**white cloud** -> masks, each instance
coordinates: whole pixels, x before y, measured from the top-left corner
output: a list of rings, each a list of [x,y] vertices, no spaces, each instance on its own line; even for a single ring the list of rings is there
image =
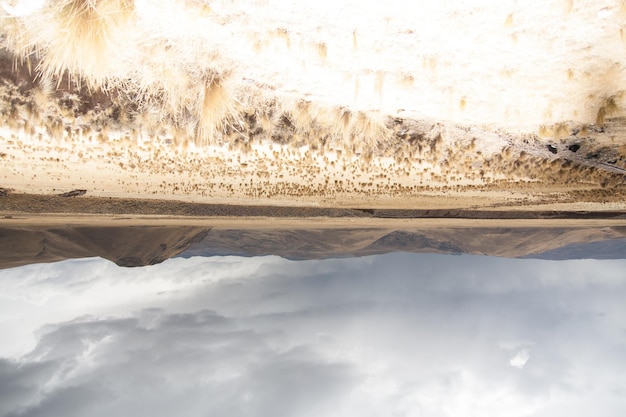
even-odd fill
[[[516,355],[510,359],[510,362],[511,366],[516,367],[520,369],[522,369],[527,362],[530,358],[528,351],[524,349],[516,353]]]
[[[391,254],[374,257],[295,262],[274,257],[252,258],[178,258],[147,268],[123,269],[103,260],[72,261],[0,271],[2,308],[11,318],[0,323],[5,359],[0,362],[0,416],[145,415],[306,415],[493,416],[538,415],[547,409],[557,416],[574,397],[588,404],[602,397],[602,405],[593,415],[608,416],[624,409],[622,376],[626,370],[621,351],[626,342],[622,331],[626,285],[622,282],[626,261],[568,261],[508,260],[485,257]],[[31,350],[16,356],[19,339],[30,338]]]

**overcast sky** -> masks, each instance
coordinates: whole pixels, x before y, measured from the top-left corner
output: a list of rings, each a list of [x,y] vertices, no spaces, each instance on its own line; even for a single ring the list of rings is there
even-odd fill
[[[196,416],[219,415],[248,416],[614,416],[626,414],[626,260],[547,261],[415,254],[392,254],[354,259],[291,262],[277,257],[244,258],[232,257],[172,259],[155,266],[127,270],[102,259],[77,260],[0,270],[0,416]]]

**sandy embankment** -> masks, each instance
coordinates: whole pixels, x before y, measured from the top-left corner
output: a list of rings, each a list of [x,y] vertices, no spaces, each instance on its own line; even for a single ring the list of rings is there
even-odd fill
[[[167,2],[147,8],[143,2],[100,1],[85,14],[67,0],[3,17],[0,58],[0,186],[13,192],[50,195],[77,189],[87,189],[87,196],[175,200],[200,203],[344,208],[593,210],[626,210],[626,95],[622,89],[626,68],[614,55],[626,42],[620,20],[626,10],[596,2],[570,2],[568,7],[541,8],[529,1],[511,11],[504,5],[488,9],[447,5],[380,7],[347,0],[338,3],[341,14],[307,2],[224,3],[214,9],[200,2]],[[364,16],[346,25],[344,16]],[[386,24],[375,24],[382,14]]]
[[[605,143],[624,125],[620,119],[607,125],[598,138],[581,140],[569,137],[561,141],[559,155],[551,154],[538,138],[533,145],[511,142],[499,137],[500,144],[490,153],[480,151],[479,145],[465,142],[452,127],[433,127],[438,133],[415,131],[422,136],[422,142],[402,145],[407,156],[395,157],[391,154],[347,156],[344,148],[311,150],[309,145],[280,144],[261,138],[244,151],[227,144],[219,146],[176,146],[171,137],[131,138],[127,136],[103,139],[97,133],[65,132],[55,138],[44,132],[26,134],[23,127],[0,130],[0,186],[14,193],[53,195],[75,189],[87,189],[87,196],[185,201],[199,203],[352,208],[463,209],[610,210],[626,210],[624,175],[618,170],[626,161],[619,148]],[[592,158],[582,158],[567,149],[574,140],[581,147],[580,154],[596,156]],[[612,171],[600,165],[605,160],[613,162]]]

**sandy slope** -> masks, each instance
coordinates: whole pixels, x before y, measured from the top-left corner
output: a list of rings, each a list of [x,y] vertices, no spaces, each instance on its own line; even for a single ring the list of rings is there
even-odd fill
[[[90,196],[148,198],[236,204],[419,208],[564,207],[593,210],[626,209],[626,96],[621,88],[626,72],[619,51],[624,49],[626,6],[607,1],[497,3],[476,1],[461,5],[445,2],[374,4],[346,0],[330,3],[259,1],[163,1],[151,6],[145,1],[102,0],[90,6],[78,0],[67,0],[7,9],[0,32],[0,187],[19,193],[53,194],[83,188]]]
[[[626,153],[622,141],[625,123],[622,119],[609,119],[601,131],[590,127],[583,137],[580,132],[546,143],[536,136],[513,136],[503,133],[402,119],[388,122],[392,137],[374,150],[355,149],[352,145],[339,143],[322,145],[308,142],[294,142],[297,133],[284,127],[284,120],[263,130],[259,123],[251,121],[247,129],[259,133],[244,146],[238,141],[236,132],[222,145],[177,144],[176,137],[168,134],[152,136],[137,130],[132,122],[122,126],[110,113],[116,107],[104,98],[93,106],[111,106],[94,115],[91,107],[81,110],[79,102],[66,104],[61,93],[43,109],[38,122],[10,117],[37,106],[30,89],[23,93],[13,87],[5,104],[5,127],[0,129],[0,186],[18,193],[56,194],[74,189],[84,189],[91,196],[172,199],[188,201],[239,204],[302,205],[340,207],[456,208],[581,203],[583,209],[624,209]],[[96,120],[100,126],[100,132],[92,130]],[[62,116],[65,111],[79,116]]]

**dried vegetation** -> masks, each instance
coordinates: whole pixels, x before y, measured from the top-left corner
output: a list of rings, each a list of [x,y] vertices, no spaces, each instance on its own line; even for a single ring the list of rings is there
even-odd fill
[[[601,100],[596,124],[576,126],[568,122],[540,128],[538,134],[514,135],[443,123],[413,120],[293,97],[251,81],[233,84],[220,53],[187,38],[183,43],[173,35],[145,36],[132,30],[138,19],[133,0],[63,0],[47,3],[27,17],[3,16],[0,86],[0,124],[4,129],[0,161],[4,176],[0,181],[14,181],[29,174],[33,185],[41,184],[35,173],[22,168],[16,161],[26,157],[26,163],[44,167],[46,182],[87,177],[94,165],[109,172],[120,190],[141,189],[155,195],[237,196],[275,198],[304,196],[333,200],[347,195],[378,196],[417,196],[421,194],[455,192],[476,193],[497,190],[536,190],[528,194],[549,193],[559,187],[570,187],[580,193],[604,187],[623,194],[626,154],[623,139],[625,120],[615,117],[624,98],[621,92]],[[382,95],[385,74],[376,73],[376,92]],[[320,60],[329,57],[326,43],[317,45]],[[276,35],[289,46],[289,33],[279,30]],[[462,98],[460,106],[464,108],[468,99]]]

